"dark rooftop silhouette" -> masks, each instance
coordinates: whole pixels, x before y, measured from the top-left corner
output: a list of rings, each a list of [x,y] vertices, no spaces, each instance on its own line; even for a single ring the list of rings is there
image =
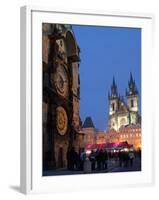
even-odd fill
[[[95,127],[91,118],[92,117],[86,117],[86,118],[83,124],[83,128],[95,128]]]

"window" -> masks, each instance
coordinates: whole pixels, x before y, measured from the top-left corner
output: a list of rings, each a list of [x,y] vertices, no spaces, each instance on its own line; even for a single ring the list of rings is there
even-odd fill
[[[121,126],[125,125],[126,121],[125,122],[125,118],[122,118],[120,121],[120,126]]]
[[[134,102],[132,98],[131,103],[131,107],[134,107]]]
[[[115,109],[115,105],[116,104],[112,103],[112,108],[113,112]]]

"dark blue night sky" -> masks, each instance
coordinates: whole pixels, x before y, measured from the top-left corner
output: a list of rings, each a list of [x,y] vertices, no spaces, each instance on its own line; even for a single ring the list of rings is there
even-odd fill
[[[88,26],[81,26],[73,25],[72,27],[78,44],[81,50],[80,55],[81,60],[80,65],[80,82],[81,86],[80,90],[81,94],[80,109],[80,115],[83,123],[87,116],[91,116],[93,121],[96,128],[102,130],[107,130],[108,114],[108,92],[112,83],[113,76],[114,76],[117,84],[119,93],[124,96],[126,87],[128,87],[128,80],[130,76],[130,72],[132,72],[134,78],[139,92],[141,95],[141,29],[135,28],[104,27]]]

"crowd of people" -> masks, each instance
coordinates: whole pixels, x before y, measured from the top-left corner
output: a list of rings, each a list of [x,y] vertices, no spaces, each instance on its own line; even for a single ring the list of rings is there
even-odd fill
[[[134,152],[132,151],[119,151],[118,155],[119,159],[119,166],[122,167],[128,167],[130,164],[130,167],[133,167],[133,161],[135,157]]]
[[[99,149],[90,151],[92,152],[86,153],[85,149],[80,149],[80,150],[78,153],[73,147],[67,151],[67,162],[68,170],[76,170],[85,171],[85,164],[88,160],[92,171],[98,170],[97,171],[103,170],[107,170],[108,168],[108,162],[113,160],[115,163],[119,163],[119,167],[133,167],[133,163],[135,156],[135,154],[133,150],[129,151],[125,151],[121,150],[115,152],[111,152],[104,149]]]

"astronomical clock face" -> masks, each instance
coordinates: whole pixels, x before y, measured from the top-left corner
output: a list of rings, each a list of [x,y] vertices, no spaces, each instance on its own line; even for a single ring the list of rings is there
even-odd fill
[[[61,135],[65,135],[67,131],[68,125],[68,119],[67,114],[64,108],[60,106],[58,108],[57,106],[56,113],[56,126],[59,134]]]
[[[58,94],[64,97],[67,97],[68,95],[68,77],[64,67],[61,65],[59,65],[56,70],[56,71],[52,76],[52,83],[54,84]]]

